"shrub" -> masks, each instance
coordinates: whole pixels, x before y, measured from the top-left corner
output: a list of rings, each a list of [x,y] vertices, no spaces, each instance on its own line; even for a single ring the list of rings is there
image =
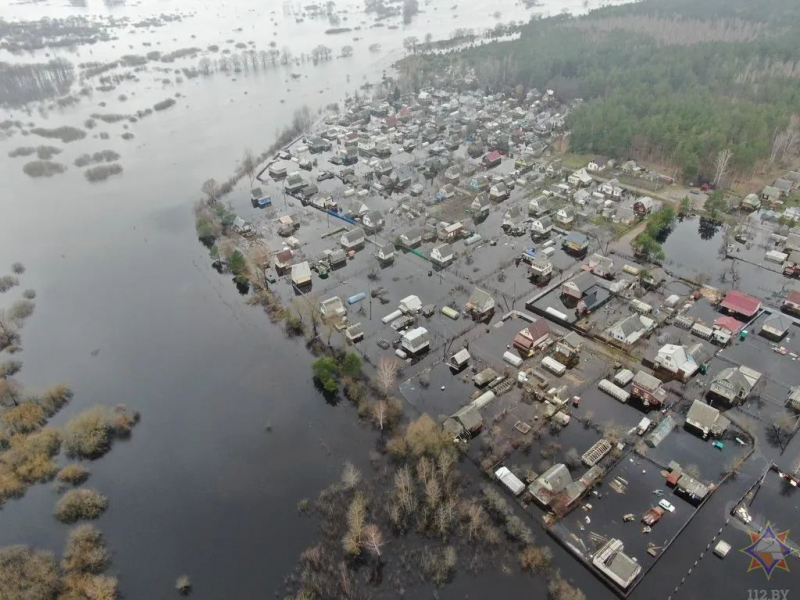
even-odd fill
[[[21,300],[12,304],[8,311],[8,315],[13,319],[19,321],[27,318],[33,314],[36,304],[29,300]]]
[[[102,533],[92,525],[84,524],[73,529],[69,534],[61,564],[62,569],[67,573],[75,572],[99,574],[103,572],[108,565],[109,555],[105,547]]]
[[[451,546],[447,546],[438,553],[426,549],[422,557],[422,565],[423,569],[436,585],[440,587],[444,585],[451,579],[457,564],[457,556],[455,548]]]
[[[339,368],[334,359],[327,357],[321,357],[312,363],[312,370],[314,379],[323,389],[326,393],[332,393],[338,390],[339,382]]]
[[[85,482],[89,476],[89,471],[84,467],[78,464],[72,464],[64,467],[57,473],[56,478],[59,482],[75,485],[79,485]]]
[[[15,277],[7,275],[0,277],[0,293],[4,293],[13,287],[19,284],[19,280]]]
[[[85,178],[90,182],[96,182],[103,181],[111,177],[111,176],[119,174],[123,172],[123,167],[117,163],[106,165],[100,165],[89,168],[84,173]]]
[[[97,406],[84,411],[69,421],[64,428],[64,446],[68,456],[93,459],[100,457],[108,451],[115,437],[124,437],[130,434],[131,429],[138,419],[138,413],[130,412],[123,406],[118,406],[113,409]]]
[[[189,594],[191,590],[191,583],[190,578],[186,575],[181,575],[176,581],[176,590],[179,594],[184,596]]]
[[[25,400],[17,405],[7,409],[0,415],[0,420],[11,432],[18,433],[29,433],[39,428],[45,423],[46,419],[44,410],[36,403],[30,400]]]
[[[47,552],[37,551],[25,546],[12,546],[0,549],[0,598],[7,600],[19,600],[50,599],[54,598],[59,589],[59,576],[56,563],[53,555]]]
[[[63,165],[56,162],[45,160],[37,160],[26,163],[23,167],[23,172],[29,176],[34,178],[43,177],[51,177],[51,176],[63,173],[67,168]]]
[[[43,392],[38,401],[39,405],[43,408],[48,417],[53,415],[61,409],[66,404],[72,399],[73,393],[70,387],[63,383],[59,383],[52,386]]]
[[[586,600],[586,597],[581,590],[573,586],[559,576],[550,580],[548,587],[548,597],[552,600]]]
[[[85,599],[100,600],[116,600],[119,596],[117,579],[111,576],[80,573],[74,573],[66,576],[63,583],[65,588],[64,594],[58,599],[81,600]]]
[[[73,523],[79,520],[86,519],[95,519],[105,512],[108,505],[108,501],[106,497],[95,490],[89,489],[79,489],[66,492],[58,501],[56,505],[55,515],[58,520],[64,523]]]
[[[519,556],[522,569],[540,573],[544,572],[549,568],[552,557],[552,551],[546,547],[537,547],[528,545],[521,551]]]
[[[362,362],[359,356],[354,352],[347,352],[341,362],[340,370],[343,375],[350,377],[354,377],[360,373],[362,366]]]
[[[534,540],[533,534],[524,522],[517,515],[510,515],[506,521],[506,531],[509,537],[515,540],[528,544],[532,544]]]
[[[86,132],[77,128],[69,126],[63,126],[49,129],[40,127],[31,129],[29,133],[43,137],[60,139],[62,142],[67,143],[82,139],[86,136]]]
[[[165,110],[175,105],[176,101],[171,98],[169,98],[154,104],[153,109],[159,111]]]
[[[2,363],[0,363],[0,378],[4,379],[16,375],[20,371],[22,367],[22,363],[19,361],[10,360]]]
[[[429,415],[423,414],[418,418],[410,422],[406,430],[405,439],[412,454],[416,456],[428,455],[433,457],[438,456],[440,452],[448,450],[452,448],[452,443],[449,436],[442,428],[437,425]]]
[[[15,274],[20,275],[24,273],[25,272],[25,268],[23,264],[19,262],[16,262],[12,264],[12,270]]]

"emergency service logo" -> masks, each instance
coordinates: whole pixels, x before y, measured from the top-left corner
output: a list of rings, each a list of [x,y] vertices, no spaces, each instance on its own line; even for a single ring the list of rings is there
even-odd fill
[[[769,581],[774,572],[779,569],[789,571],[787,557],[793,553],[793,549],[787,545],[789,531],[775,533],[770,522],[761,533],[750,531],[751,544],[740,550],[751,558],[748,572],[761,569]]]

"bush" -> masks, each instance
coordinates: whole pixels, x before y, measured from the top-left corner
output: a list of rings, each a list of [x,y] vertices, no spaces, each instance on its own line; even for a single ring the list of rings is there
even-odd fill
[[[57,473],[56,478],[59,482],[75,485],[79,485],[85,482],[89,476],[89,471],[83,466],[76,464],[72,464],[64,467]]]
[[[98,574],[103,572],[109,564],[109,554],[105,547],[102,533],[92,525],[84,524],[73,529],[69,534],[61,564],[62,569],[67,573],[91,573]]]
[[[586,600],[586,597],[581,590],[576,588],[560,577],[556,577],[551,579],[548,586],[548,597],[552,600]]]
[[[123,172],[123,167],[117,163],[107,165],[100,165],[89,168],[84,173],[85,178],[90,182],[96,182],[103,181],[111,177],[111,176],[119,174]]]
[[[45,412],[48,417],[52,416],[57,412],[72,399],[73,393],[70,387],[63,383],[59,383],[52,386],[43,392],[38,402]]]
[[[412,454],[418,457],[424,455],[435,457],[439,455],[442,451],[446,451],[452,449],[452,443],[450,437],[441,427],[437,425],[429,415],[423,414],[418,418],[410,422],[406,430],[405,439]]]
[[[155,104],[152,108],[157,111],[162,111],[167,109],[175,105],[176,101],[172,98],[168,98]]]
[[[52,553],[37,551],[25,546],[12,546],[0,549],[0,598],[7,600],[27,600],[50,599],[54,598],[59,589],[59,576],[56,563]]]
[[[552,557],[552,551],[546,547],[537,547],[528,545],[521,551],[519,556],[521,566],[523,570],[528,570],[539,573],[543,573],[549,568]]]
[[[46,421],[46,417],[43,409],[37,404],[30,400],[26,400],[13,407],[6,409],[0,416],[0,420],[11,432],[22,434],[29,433],[41,427]]]
[[[15,277],[7,275],[0,277],[0,293],[4,293],[13,287],[19,284],[19,280]]]
[[[62,127],[48,129],[40,127],[31,129],[29,133],[47,138],[53,138],[60,139],[62,142],[67,143],[82,139],[86,136],[86,132],[77,128],[69,126],[60,126]]]
[[[45,177],[49,177],[63,173],[67,168],[63,165],[56,162],[45,160],[39,160],[26,163],[23,167],[23,172],[29,176],[34,178]]]
[[[105,512],[108,505],[108,501],[106,497],[95,490],[89,489],[79,489],[66,492],[58,501],[56,505],[55,515],[58,520],[64,523],[73,523],[79,520],[88,519],[95,519]]]
[[[8,315],[14,320],[18,321],[26,319],[33,314],[36,304],[29,300],[21,300],[12,304],[8,310]]]
[[[124,437],[130,434],[131,428],[138,420],[138,413],[130,412],[123,406],[119,406],[113,409],[107,407],[97,406],[84,411],[69,421],[64,428],[64,446],[68,456],[73,457],[95,459],[105,454],[110,448],[115,437]]]
[[[329,357],[321,357],[312,363],[312,370],[314,379],[323,389],[326,393],[333,393],[338,390],[339,382],[339,368],[335,360]]]
[[[350,377],[354,377],[360,373],[362,366],[362,362],[359,356],[354,352],[347,352],[341,362],[340,370],[343,375]]]
[[[534,540],[533,534],[531,531],[519,517],[515,515],[510,515],[506,521],[506,531],[509,537],[514,540],[522,542],[526,544],[532,544]]]
[[[19,262],[16,262],[12,264],[12,270],[14,274],[20,275],[24,273],[25,272],[25,268],[23,264]]]
[[[451,546],[446,546],[438,554],[426,549],[422,557],[422,566],[427,575],[432,579],[437,586],[443,586],[452,578],[457,562],[457,554],[455,548]]]
[[[179,594],[184,596],[189,594],[192,587],[190,579],[187,575],[181,575],[176,581],[176,590]]]

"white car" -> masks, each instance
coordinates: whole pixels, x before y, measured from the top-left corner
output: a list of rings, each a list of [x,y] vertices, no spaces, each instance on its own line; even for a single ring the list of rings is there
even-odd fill
[[[669,502],[665,499],[661,499],[658,504],[662,508],[670,512],[674,512],[675,511],[675,507]]]

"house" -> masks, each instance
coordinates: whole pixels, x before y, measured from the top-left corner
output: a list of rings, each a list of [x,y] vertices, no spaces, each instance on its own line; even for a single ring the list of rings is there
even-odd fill
[[[421,327],[417,327],[406,332],[401,339],[401,346],[404,351],[411,355],[415,355],[423,352],[429,349],[430,343],[430,337],[427,329]]]
[[[587,189],[581,189],[576,191],[572,197],[573,203],[578,206],[583,207],[589,203],[593,196]]]
[[[586,167],[588,171],[596,172],[604,170],[610,166],[611,162],[608,158],[604,157],[595,157],[590,161]]]
[[[545,171],[546,177],[550,178],[554,178],[560,176],[563,170],[562,163],[561,159],[557,159],[549,163]]]
[[[292,266],[293,253],[291,249],[286,249],[279,252],[274,255],[274,263],[276,270],[279,274],[287,269]]]
[[[735,290],[732,290],[727,293],[720,306],[724,309],[733,314],[745,317],[749,321],[760,309],[762,305],[761,301],[758,299]]]
[[[562,240],[562,248],[574,254],[582,254],[588,249],[589,239],[585,234],[572,231]]]
[[[568,206],[561,207],[556,213],[555,219],[560,225],[565,226],[569,225],[573,223],[575,219],[575,211],[573,206],[567,205]]]
[[[667,279],[665,271],[659,266],[648,271],[641,280],[645,287],[651,289],[656,289],[662,285]]]
[[[493,168],[501,164],[502,160],[502,154],[496,150],[485,155],[482,160],[483,166],[488,169],[489,168]]]
[[[606,334],[612,339],[625,346],[629,346],[635,343],[653,327],[654,321],[651,319],[638,314],[633,314],[619,320],[606,331]]]
[[[442,200],[452,198],[455,194],[455,189],[453,185],[448,183],[441,187],[439,191],[436,196],[437,200],[441,201]]]
[[[792,233],[790,233],[786,238],[783,245],[783,251],[786,253],[791,253],[789,252],[800,250],[800,235]]]
[[[775,341],[781,340],[788,332],[792,324],[791,320],[787,317],[778,313],[774,313],[766,318],[763,322],[760,334]]]
[[[632,382],[631,394],[641,400],[647,406],[661,407],[666,398],[666,393],[663,389],[661,380],[643,371],[638,371]]]
[[[408,231],[400,235],[400,241],[403,246],[407,248],[414,248],[418,246],[422,243],[423,234],[423,230],[420,228],[416,228]]]
[[[588,263],[589,268],[592,273],[597,276],[606,279],[613,279],[614,275],[614,264],[612,259],[608,257],[605,257],[598,253],[595,253],[590,256]]]
[[[730,335],[734,335],[740,331],[744,326],[745,324],[733,317],[727,316],[719,316],[714,323],[714,328],[727,332]]]
[[[532,238],[543,238],[549,236],[553,228],[553,224],[552,219],[546,215],[535,219],[531,223],[530,230]]]
[[[390,263],[394,260],[395,256],[395,246],[393,242],[387,242],[387,243],[380,245],[375,255],[378,260],[381,264],[386,264]]]
[[[592,564],[610,580],[620,588],[624,590],[628,588],[641,572],[642,568],[638,561],[631,557],[623,553],[624,545],[620,539],[611,538],[597,551],[592,560]]]
[[[288,193],[292,194],[300,191],[306,184],[302,176],[299,172],[295,171],[288,175],[285,181],[285,189]]]
[[[565,490],[573,482],[568,469],[564,464],[556,464],[551,467],[541,475],[532,483],[528,487],[529,492],[538,503],[546,507],[554,500],[556,496]]]
[[[796,411],[800,411],[800,385],[792,388],[791,389],[788,400],[789,405]]]
[[[697,504],[703,500],[709,493],[709,487],[693,477],[685,473],[682,473],[676,484],[676,491],[681,494],[687,496],[692,503]]]
[[[800,250],[794,250],[789,255],[783,265],[783,274],[789,277],[800,277]]]
[[[737,404],[746,400],[752,390],[761,378],[761,373],[747,367],[741,366],[737,368],[731,367],[724,369],[717,374],[712,381],[709,392],[724,399],[730,404]]]
[[[481,430],[483,423],[482,417],[478,408],[471,404],[468,404],[450,417],[442,424],[445,429],[456,437],[471,437],[476,434]]]
[[[489,195],[490,199],[494,202],[500,202],[506,199],[509,195],[509,191],[506,183],[501,181],[492,186],[489,191]]]
[[[454,254],[451,248],[448,244],[440,244],[431,249],[430,255],[430,259],[432,263],[440,267],[444,267],[451,263],[454,258]]]
[[[538,319],[517,333],[513,340],[513,346],[525,359],[535,354],[536,349],[549,342],[551,338],[551,331],[547,322],[545,319]]]
[[[492,317],[495,307],[495,302],[492,296],[488,293],[476,287],[472,292],[466,305],[466,309],[472,316],[475,321],[482,321]]]
[[[586,272],[582,272],[579,274],[561,285],[561,295],[577,300],[579,300],[584,296],[585,292],[595,285],[596,285],[596,281],[590,273]]]
[[[455,241],[460,238],[464,230],[462,222],[458,222],[450,224],[442,222],[437,231],[437,236],[440,241],[450,243]]]
[[[354,250],[363,247],[365,240],[365,236],[364,231],[360,228],[355,228],[348,231],[343,234],[340,239],[341,246],[346,250]]]
[[[344,250],[338,248],[330,251],[326,251],[328,261],[331,268],[335,268],[341,266],[346,263],[347,258]]]
[[[291,267],[291,280],[293,285],[297,287],[302,287],[311,284],[311,271],[309,263],[306,261],[296,264]]]
[[[581,336],[574,331],[570,331],[560,339],[556,341],[554,356],[558,361],[569,366],[575,363],[578,359],[583,346],[583,342]]]
[[[585,187],[589,186],[593,181],[592,177],[585,168],[583,168],[577,171],[576,171],[569,176],[567,180],[568,184],[574,188],[578,188]]]
[[[460,371],[465,368],[468,364],[471,358],[469,351],[465,347],[452,356],[449,363],[450,368],[456,371]]]
[[[474,199],[470,206],[472,214],[474,218],[484,218],[489,215],[491,204],[488,195],[485,193],[480,193]]]
[[[354,344],[363,339],[364,335],[363,327],[361,323],[357,323],[348,327],[345,331],[345,337],[349,343]]]
[[[681,345],[667,344],[660,348],[655,358],[654,363],[660,368],[668,372],[680,380],[685,382],[698,370],[699,366],[686,347]]]
[[[553,269],[552,263],[547,259],[543,257],[537,257],[530,262],[529,269],[529,274],[530,278],[538,282],[544,281],[552,275]]]
[[[771,203],[775,203],[779,201],[781,196],[781,191],[777,188],[773,186],[765,186],[761,193],[761,198],[766,201]]]
[[[529,200],[528,211],[530,215],[538,216],[543,215],[552,209],[554,206],[553,200],[548,196],[544,195],[540,195]]]
[[[618,200],[622,198],[623,190],[618,179],[612,179],[603,183],[598,187],[598,191],[610,199]]]
[[[362,216],[362,224],[369,232],[379,232],[383,227],[385,222],[379,210],[372,210]]]
[[[782,308],[784,312],[792,313],[800,316],[800,291],[794,290],[789,292],[783,303]]]
[[[461,175],[459,167],[456,165],[452,165],[445,171],[444,176],[445,180],[449,182],[449,183],[453,183],[457,182]]]
[[[345,307],[340,297],[335,296],[320,302],[319,309],[320,314],[323,320],[326,320],[334,318],[340,318],[346,315],[346,311]]]
[[[721,437],[731,422],[721,414],[719,410],[695,398],[686,416],[684,427],[687,429],[693,428],[699,431],[704,439],[711,435],[715,437]]]
[[[781,196],[787,196],[792,190],[794,186],[793,182],[787,179],[780,178],[774,181],[773,186],[780,191]]]
[[[655,209],[656,205],[655,200],[648,196],[644,196],[635,201],[633,205],[633,210],[637,217],[643,217],[651,213]]]
[[[758,210],[761,206],[761,200],[757,194],[750,193],[741,201],[740,208],[749,210],[753,211]]]
[[[361,200],[357,198],[353,198],[344,209],[344,214],[349,217],[354,218],[362,217],[370,211],[369,207]]]
[[[522,210],[519,206],[513,206],[506,211],[503,218],[502,227],[504,229],[516,228],[521,225],[525,218],[525,216]]]

